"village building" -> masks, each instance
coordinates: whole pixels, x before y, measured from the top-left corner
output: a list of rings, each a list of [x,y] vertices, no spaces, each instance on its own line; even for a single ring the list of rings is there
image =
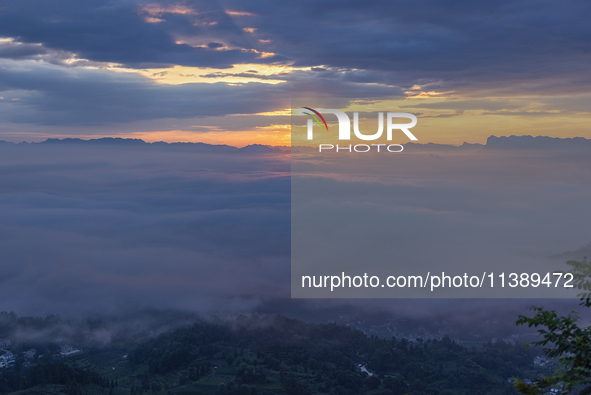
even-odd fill
[[[73,346],[69,345],[62,345],[60,355],[63,356],[68,356],[82,352],[78,349],[74,349]]]

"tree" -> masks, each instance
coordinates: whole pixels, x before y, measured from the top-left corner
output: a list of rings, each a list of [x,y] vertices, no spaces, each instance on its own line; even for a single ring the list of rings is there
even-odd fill
[[[554,311],[546,310],[542,307],[531,307],[536,314],[531,318],[521,315],[515,324],[520,325],[526,324],[530,327],[545,327],[537,331],[542,335],[543,339],[526,345],[527,347],[531,344],[544,347],[544,352],[550,357],[560,357],[560,370],[553,376],[544,377],[529,385],[518,378],[515,383],[516,390],[524,394],[541,394],[546,393],[548,388],[555,386],[564,386],[563,393],[569,393],[576,387],[583,386],[580,395],[591,394],[591,326],[583,327],[578,326],[579,317],[574,311],[566,316],[560,316]],[[582,262],[570,261],[566,263],[572,269],[568,272],[573,274],[573,281],[575,288],[584,291],[577,296],[581,299],[579,305],[587,308],[591,307],[591,263],[585,258]]]

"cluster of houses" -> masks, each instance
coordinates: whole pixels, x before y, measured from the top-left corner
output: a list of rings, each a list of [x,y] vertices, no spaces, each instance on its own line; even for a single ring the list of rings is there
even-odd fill
[[[549,366],[554,364],[554,358],[549,358],[542,356],[536,356],[533,360],[535,366],[541,366],[539,367]],[[563,387],[562,382],[559,382],[557,387],[548,389],[544,394],[553,395],[562,393]],[[523,382],[528,385],[532,385],[533,384],[532,380],[527,379],[523,379]],[[508,382],[512,383],[516,380],[511,377],[507,379]],[[543,377],[543,374],[539,373],[538,378]]]
[[[13,353],[9,351],[7,351],[2,355],[0,355],[0,368],[2,368],[6,367],[10,364],[15,363],[15,359]]]
[[[0,349],[10,348],[12,344],[10,340],[4,339],[0,339]]]
[[[15,363],[15,358],[14,354],[10,351],[5,351],[3,355],[0,355],[0,368],[4,368],[10,366],[10,365]],[[35,356],[37,352],[38,351],[34,349],[30,349],[28,350],[23,352],[23,357],[24,355],[25,360],[29,360],[34,359]]]
[[[11,340],[0,339],[0,368],[5,368],[15,363],[16,359],[13,352],[5,349],[12,345]],[[70,345],[62,345],[61,350],[59,356],[65,357],[77,354],[81,352],[81,350],[77,349]],[[34,359],[37,354],[37,350],[32,348],[26,351],[23,351],[23,356],[25,360],[24,364],[30,364],[30,361]],[[37,357],[40,358],[44,356],[40,355]]]
[[[10,364],[14,363],[15,359],[13,353],[4,349],[11,347],[12,344],[10,340],[4,339],[0,339],[0,353],[2,353],[2,355],[0,355],[0,368],[2,368],[6,367]]]

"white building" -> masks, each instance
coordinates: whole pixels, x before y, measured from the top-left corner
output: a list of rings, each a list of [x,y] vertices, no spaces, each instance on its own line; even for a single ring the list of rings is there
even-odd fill
[[[534,359],[534,365],[539,366],[544,366],[550,362],[548,358],[544,357],[536,356]]]
[[[7,366],[9,362],[14,361],[14,356],[12,352],[8,351],[1,355],[0,356],[0,367],[5,367]]]
[[[12,352],[8,351],[1,355],[0,354],[0,359],[6,360],[10,360],[14,359],[14,356]]]
[[[79,353],[82,351],[75,349],[70,345],[62,345],[60,355],[64,356],[68,356]]]

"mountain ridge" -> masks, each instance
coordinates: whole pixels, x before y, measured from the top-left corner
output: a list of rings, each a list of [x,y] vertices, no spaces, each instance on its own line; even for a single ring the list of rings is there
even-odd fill
[[[132,146],[136,147],[145,146],[162,146],[196,148],[200,151],[207,151],[211,150],[231,152],[265,153],[290,151],[291,146],[276,146],[260,144],[252,144],[242,147],[238,147],[225,144],[211,144],[200,142],[174,142],[170,143],[162,141],[154,142],[147,142],[141,139],[133,138],[108,137],[91,139],[71,138],[49,138],[41,142],[26,142],[16,143],[0,140],[0,145],[74,145],[97,146]],[[485,144],[465,142],[459,145],[432,143],[418,143],[414,142],[406,143],[406,146],[439,150],[504,149],[572,149],[591,148],[591,140],[582,137],[564,138],[544,136],[521,135],[501,136],[490,135],[487,139]]]

